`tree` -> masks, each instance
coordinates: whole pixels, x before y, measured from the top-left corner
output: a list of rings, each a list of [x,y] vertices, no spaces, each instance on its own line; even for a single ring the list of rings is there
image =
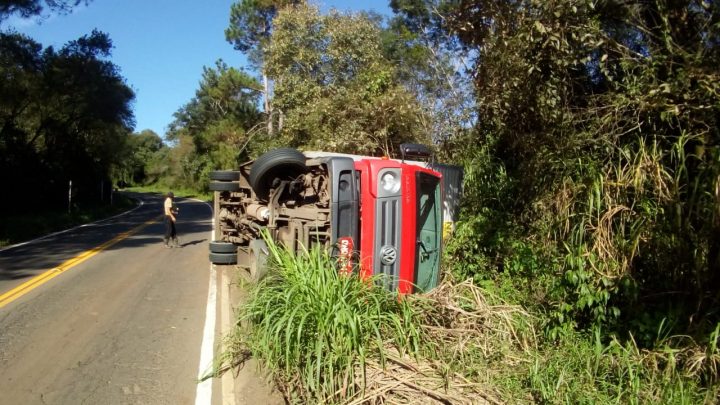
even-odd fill
[[[516,284],[530,286],[556,318],[553,325],[576,326],[603,325],[631,331],[640,342],[652,343],[660,320],[666,317],[677,332],[704,331],[715,326],[720,279],[718,189],[720,162],[718,49],[720,5],[698,1],[600,2],[569,0],[549,2],[526,0],[517,2],[467,1],[449,2],[441,14],[446,28],[466,47],[476,51],[473,72],[479,119],[477,130],[465,140],[481,148],[462,148],[467,163],[466,204],[474,210],[453,253],[465,269],[476,269],[473,275],[480,278],[515,277]],[[639,312],[647,314],[641,321],[632,316]]]
[[[75,7],[81,4],[87,4],[92,0],[6,0],[0,3],[0,23],[12,15],[18,15],[23,18],[27,18],[40,15],[45,10],[61,14],[70,12]]]
[[[120,183],[125,185],[136,184],[147,184],[156,181],[156,178],[150,178],[148,168],[157,155],[159,151],[165,147],[161,137],[152,130],[147,129],[137,133],[128,134],[125,145],[121,150],[124,154],[118,167],[114,178]]]
[[[452,152],[444,144],[451,144],[453,140],[474,126],[477,119],[472,82],[472,73],[469,66],[473,51],[459,44],[457,37],[449,31],[442,13],[449,7],[446,1],[391,0],[389,5],[397,15],[389,21],[388,27],[383,32],[383,44],[386,57],[392,61],[397,68],[400,82],[415,95],[428,118],[427,131],[432,134],[433,142],[441,146],[442,153]]]
[[[277,144],[365,154],[388,154],[393,152],[399,143],[415,140],[427,140],[429,137],[420,124],[423,118],[415,99],[397,81],[397,71],[383,54],[380,28],[377,20],[366,14],[343,14],[333,11],[323,17],[315,7],[301,5],[282,9],[274,21],[274,30],[265,51],[265,69],[275,80],[275,106],[286,116],[281,138],[273,140]]]
[[[239,161],[249,157],[250,150],[246,147],[256,132],[260,120],[260,114],[257,107],[261,85],[244,71],[229,67],[223,61],[217,61],[215,69],[205,67],[203,77],[194,98],[175,113],[175,120],[171,123],[168,138],[182,147],[183,156],[177,158],[176,162],[185,162],[175,168],[184,173],[181,178],[190,181],[186,186],[196,185],[209,170],[235,167]]]
[[[107,185],[114,166],[121,164],[118,151],[123,147],[125,137],[133,126],[133,116],[130,107],[134,94],[124,82],[114,65],[103,58],[110,56],[112,42],[106,34],[94,31],[90,34],[70,42],[58,51],[51,48],[43,50],[41,45],[22,35],[0,33],[0,73],[5,79],[0,87],[0,149],[3,157],[0,175],[8,191],[17,191],[29,188],[42,188],[47,193],[45,202],[64,201],[67,191],[67,181],[72,180],[79,190],[78,201],[95,198],[98,185],[103,180]],[[14,208],[31,210],[33,202],[25,202]]]
[[[229,27],[225,31],[227,41],[233,44],[234,48],[246,54],[251,62],[256,68],[260,68],[263,81],[263,97],[267,131],[270,136],[274,135],[273,114],[273,109],[271,101],[269,77],[263,67],[264,52],[272,32],[273,21],[279,9],[285,6],[304,3],[304,0],[241,0],[231,6]]]

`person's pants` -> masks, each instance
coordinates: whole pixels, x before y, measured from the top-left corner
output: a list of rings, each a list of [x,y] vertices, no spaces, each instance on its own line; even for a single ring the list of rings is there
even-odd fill
[[[170,216],[165,216],[165,240],[166,242],[170,240],[175,239],[177,235],[176,232],[175,222],[173,221],[172,220]]]

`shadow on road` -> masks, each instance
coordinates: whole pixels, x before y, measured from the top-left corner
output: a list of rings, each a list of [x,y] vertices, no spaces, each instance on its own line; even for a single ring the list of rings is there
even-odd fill
[[[132,254],[131,249],[163,243],[164,227],[162,217],[161,196],[143,196],[145,205],[134,211],[110,221],[87,225],[56,236],[0,252],[0,280],[15,280],[32,277],[58,266],[81,253],[95,248],[125,232],[131,231],[150,220],[155,218],[155,221],[124,239],[106,248],[105,250],[128,250],[128,254]],[[206,241],[211,230],[210,211],[206,205],[195,201],[180,199],[179,203],[182,216],[178,218],[177,229],[179,238],[189,240],[182,247],[200,244]]]
[[[199,239],[201,240],[196,240],[189,242],[184,243],[179,246],[181,247],[185,247],[198,244],[207,241],[207,239]]]

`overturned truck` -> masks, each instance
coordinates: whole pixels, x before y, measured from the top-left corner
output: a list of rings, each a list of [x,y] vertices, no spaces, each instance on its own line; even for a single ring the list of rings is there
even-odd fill
[[[400,160],[324,152],[303,152],[287,148],[271,150],[255,160],[241,165],[237,171],[216,171],[211,173],[210,191],[214,191],[214,240],[210,244],[210,261],[216,264],[235,264],[247,270],[250,279],[258,280],[265,274],[268,250],[261,234],[265,229],[273,240],[295,250],[319,245],[330,250],[338,260],[338,271],[358,271],[362,277],[385,275],[377,278],[389,289],[403,294],[433,289],[439,281],[440,256],[443,234],[454,219],[459,198],[462,172],[459,167],[405,159],[430,157],[430,151],[422,145],[402,144]]]

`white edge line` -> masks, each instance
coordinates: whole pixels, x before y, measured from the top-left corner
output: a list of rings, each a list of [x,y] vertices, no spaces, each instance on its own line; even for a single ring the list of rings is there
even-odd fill
[[[221,304],[220,308],[221,316],[221,331],[223,337],[228,335],[231,327],[230,314],[231,316],[230,291],[230,284],[228,278],[227,272],[223,270],[221,278]],[[235,396],[235,391],[233,374],[229,372],[224,372],[221,379],[223,405],[236,405]]]
[[[204,377],[211,366],[212,368],[216,313],[216,273],[212,264],[210,264],[210,282],[206,312],[205,326],[204,326],[198,374],[198,380]],[[212,378],[208,378],[197,384],[195,405],[210,405],[212,398]]]
[[[35,243],[48,238],[69,232],[73,231],[80,228],[96,225],[101,223],[107,221],[126,215],[138,209],[144,205],[143,200],[138,199],[139,205],[132,209],[113,216],[108,218],[106,218],[93,222],[79,225],[69,229],[63,230],[48,234],[38,238],[16,244],[6,247],[0,248],[0,252]]]
[[[216,315],[217,291],[217,282],[216,271],[213,264],[210,262],[210,277],[208,297],[201,349],[198,374],[198,381],[202,378],[210,367],[212,367],[215,331]],[[197,383],[195,405],[211,405],[212,401],[212,377]],[[212,222],[213,226],[211,230],[211,241],[214,234],[214,214],[213,212]],[[201,201],[210,207],[212,213],[212,208],[207,202]]]

